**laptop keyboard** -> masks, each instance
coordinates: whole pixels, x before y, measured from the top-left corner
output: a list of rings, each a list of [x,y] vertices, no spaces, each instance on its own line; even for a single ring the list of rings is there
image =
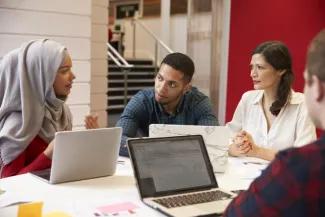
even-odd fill
[[[215,201],[227,199],[231,198],[232,196],[219,190],[215,190],[215,191],[202,192],[198,193],[169,197],[153,200],[153,201],[158,203],[168,208],[172,208],[190,205],[202,203]]]

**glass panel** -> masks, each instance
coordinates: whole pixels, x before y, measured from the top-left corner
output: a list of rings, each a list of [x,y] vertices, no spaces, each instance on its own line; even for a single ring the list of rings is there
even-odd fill
[[[189,6],[188,13],[188,35],[187,50],[188,54],[192,57],[195,63],[196,71],[193,78],[193,84],[199,88],[204,93],[209,96],[211,65],[211,35],[212,29],[211,20],[212,16],[211,11],[211,0],[189,0],[188,5]]]

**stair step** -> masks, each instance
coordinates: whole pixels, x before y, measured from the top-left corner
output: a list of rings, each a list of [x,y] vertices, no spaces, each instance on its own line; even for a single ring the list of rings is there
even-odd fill
[[[147,83],[151,82],[150,83],[154,82],[154,79],[129,79],[128,78],[127,83]],[[110,83],[124,83],[124,79],[111,79],[107,82]]]
[[[146,68],[148,69],[134,68],[130,71],[128,71],[128,74],[131,74],[135,72],[149,72],[153,74],[157,73],[156,72],[156,70],[154,68],[150,69]],[[124,72],[120,69],[108,69],[108,73],[115,72],[119,72],[123,73]]]
[[[147,72],[149,71],[145,72],[137,72],[131,71],[127,74],[130,75],[154,75],[152,76],[156,75],[152,72]],[[109,72],[108,75],[124,75],[124,73],[119,71],[115,72],[117,71],[113,72]]]
[[[149,64],[153,65],[153,61],[150,59],[133,59],[129,58],[125,60],[127,61],[127,62],[131,64],[138,65],[138,64],[142,65],[140,64],[145,65],[149,65]]]
[[[108,110],[111,109],[124,109],[124,105],[109,105],[107,108]]]
[[[131,72],[147,72],[145,71],[154,72],[156,68],[157,67],[150,65],[144,65],[142,66],[135,66],[129,69],[128,71]],[[109,65],[108,67],[108,71],[111,72],[122,72],[123,70],[123,69],[116,65]]]
[[[149,59],[126,59],[126,60],[129,64],[138,65],[153,65],[153,61]],[[108,62],[108,64],[115,64],[113,60],[109,59]]]
[[[108,87],[108,92],[113,91],[124,91],[124,87],[110,87],[109,89]],[[142,86],[137,86],[135,87],[129,87],[126,89],[131,90],[140,90],[145,88]]]
[[[108,96],[108,100],[124,100],[124,95],[120,95],[122,96]],[[127,99],[129,99],[134,95],[129,95],[128,94]]]
[[[148,65],[150,64],[146,65],[135,65],[130,69],[135,68],[153,68],[156,66],[152,65]],[[121,67],[115,64],[109,64],[109,66],[108,64],[109,68],[119,68]]]
[[[148,88],[152,88],[155,80],[155,73],[157,69],[157,66],[153,64],[153,61],[149,59],[127,59],[126,61],[131,64],[135,66],[127,70],[128,77],[127,80],[127,102],[140,90]],[[124,108],[124,96],[125,90],[124,85],[124,69],[116,65],[112,60],[108,60],[108,76],[107,74],[108,82],[108,90],[107,94],[108,98],[107,100],[108,104],[107,110],[110,114],[123,112]]]

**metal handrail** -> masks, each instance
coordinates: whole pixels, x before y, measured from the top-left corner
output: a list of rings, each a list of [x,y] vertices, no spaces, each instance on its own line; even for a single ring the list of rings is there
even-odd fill
[[[114,62],[116,64],[120,67],[123,68],[132,68],[133,66],[133,65],[128,63],[116,50],[113,46],[108,43],[107,44],[108,49],[107,53],[108,55]]]
[[[144,30],[155,40],[155,61],[154,61],[157,65],[158,53],[158,45],[159,45],[163,48],[169,53],[173,53],[173,50],[170,48],[161,40],[147,27],[135,16],[132,20],[133,28],[133,56],[135,59],[136,41],[136,24],[139,24],[143,29]],[[157,73],[157,68],[156,71]]]
[[[107,53],[109,57],[113,60],[114,63],[120,67],[122,67],[121,63],[116,59],[112,53],[108,51]]]
[[[113,46],[108,43],[107,44],[108,50],[107,52],[108,56],[112,59],[115,64],[122,69],[124,79],[123,104],[126,105],[127,103],[127,98],[128,92],[127,94],[128,85],[127,80],[128,82],[128,74],[130,70],[130,69],[134,67],[134,65],[128,63],[116,50]]]
[[[133,21],[138,24],[150,35],[152,35],[150,36],[156,40],[154,41],[157,41],[163,48],[170,53],[173,53],[173,50],[171,49],[161,40],[147,27],[140,21],[139,22],[138,18],[133,18]]]

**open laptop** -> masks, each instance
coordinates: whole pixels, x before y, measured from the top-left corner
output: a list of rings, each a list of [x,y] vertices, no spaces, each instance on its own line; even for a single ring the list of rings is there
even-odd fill
[[[188,135],[202,135],[206,145],[209,147],[218,146],[229,146],[229,141],[232,136],[229,128],[225,126],[211,126],[189,125],[185,125],[163,124],[151,124],[149,127],[149,137],[160,137]],[[209,148],[208,151],[209,153]]]
[[[140,196],[143,202],[149,206],[162,212],[170,216],[197,216],[215,214],[222,214],[229,203],[236,194],[218,189],[218,185],[211,165],[204,141],[201,135],[190,135],[188,136],[183,136],[152,138],[129,139],[128,144],[129,152]]]
[[[225,126],[211,126],[189,125],[183,125],[161,124],[151,124],[149,127],[149,137],[160,137],[188,135],[202,135],[215,173],[222,173],[226,170],[228,162],[228,156],[229,142],[231,137],[231,132],[229,128]]]
[[[46,170],[32,172],[32,174],[46,180],[50,183],[53,184],[72,181],[87,179],[104,176],[112,175],[115,173],[121,138],[122,129],[118,127],[114,128],[106,128],[75,131],[67,131],[57,132],[55,135],[54,145],[51,168]]]

